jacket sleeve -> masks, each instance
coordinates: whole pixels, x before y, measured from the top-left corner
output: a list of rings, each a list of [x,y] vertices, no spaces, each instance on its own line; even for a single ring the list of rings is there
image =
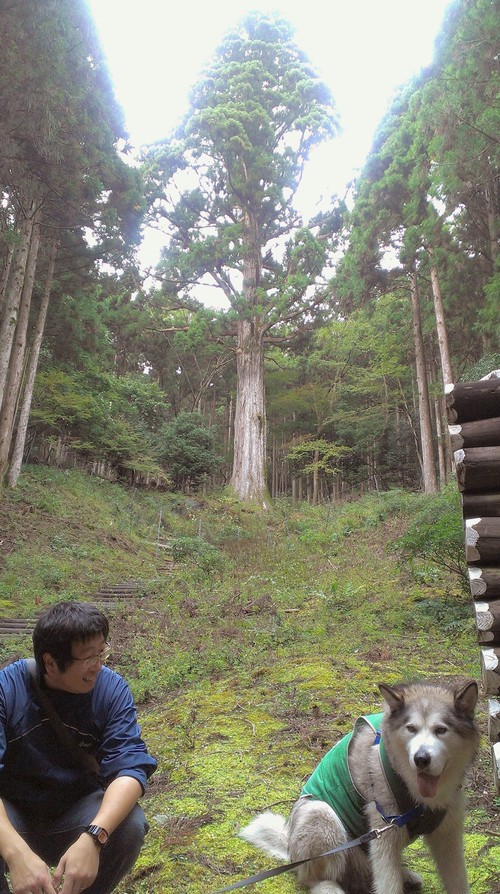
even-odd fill
[[[138,780],[144,792],[147,780],[157,768],[157,762],[148,752],[138,725],[136,709],[129,686],[121,676],[107,668],[103,668],[99,676],[94,692],[94,715],[100,731],[101,743],[96,755],[101,765],[101,771],[105,782],[109,783],[116,777],[126,775]]]

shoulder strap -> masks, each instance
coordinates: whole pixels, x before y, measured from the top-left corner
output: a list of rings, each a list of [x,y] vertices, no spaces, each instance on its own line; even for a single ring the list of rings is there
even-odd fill
[[[66,748],[72,756],[73,760],[94,776],[101,777],[100,767],[97,760],[78,746],[65,725],[56,711],[46,693],[41,687],[39,683],[37,666],[35,658],[30,658],[26,660],[31,680],[32,687],[39,702],[46,713],[49,720],[54,730],[60,741]]]

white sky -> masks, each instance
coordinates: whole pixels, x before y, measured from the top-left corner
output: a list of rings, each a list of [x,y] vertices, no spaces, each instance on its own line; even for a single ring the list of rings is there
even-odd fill
[[[341,119],[342,135],[315,150],[308,163],[297,205],[306,217],[318,211],[318,201],[335,193],[343,195],[346,184],[362,166],[370,148],[374,132],[396,88],[432,61],[434,40],[439,30],[449,0],[273,0],[140,0],[88,0],[96,22],[115,86],[116,95],[123,108],[131,141],[136,147],[168,136],[187,108],[188,92],[202,69],[229,29],[249,10],[277,11],[295,27],[295,42],[305,51],[313,65],[331,89]],[[159,246],[152,244],[149,263],[156,260]]]

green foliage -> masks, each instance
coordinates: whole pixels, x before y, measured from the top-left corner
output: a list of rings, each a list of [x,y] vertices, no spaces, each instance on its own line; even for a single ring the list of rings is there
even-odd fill
[[[175,489],[199,488],[204,480],[217,469],[221,462],[221,458],[218,454],[215,444],[215,438],[216,432],[210,428],[198,413],[189,413],[183,411],[171,421],[163,425],[158,433],[159,457],[173,483]]]
[[[115,377],[104,374],[67,373],[54,368],[41,371],[37,377],[30,423],[32,433],[49,442],[62,438],[66,445],[81,454],[107,461],[113,466],[164,476],[159,466],[154,435],[160,428],[166,416],[164,396],[157,384],[144,375]]]
[[[485,287],[485,304],[478,314],[477,329],[486,335],[485,339],[487,344],[491,345],[493,350],[500,340],[500,271],[496,270],[494,274],[487,283]]]
[[[484,356],[476,363],[465,371],[462,375],[460,380],[463,382],[470,382],[477,381],[495,370],[500,369],[500,353],[492,353]]]
[[[400,553],[402,563],[408,563],[411,568],[418,559],[417,565],[432,566],[449,572],[458,577],[464,591],[468,593],[467,565],[465,559],[464,533],[460,497],[454,486],[439,494],[426,496],[423,506],[416,514],[406,533],[395,542],[394,546]]]
[[[291,26],[278,16],[253,11],[228,33],[192,91],[187,116],[169,141],[148,151],[144,160],[144,175],[153,217],[160,219],[168,240],[159,267],[164,295],[177,306],[192,307],[191,293],[199,283],[214,285],[229,306],[218,329],[209,328],[210,338],[237,338],[238,352],[232,485],[241,497],[261,503],[266,499],[264,449],[254,449],[249,456],[248,443],[259,443],[264,448],[265,418],[264,380],[261,374],[265,347],[275,339],[292,338],[303,328],[310,328],[329,310],[317,295],[328,253],[333,248],[340,215],[323,215],[306,228],[292,207],[306,161],[313,148],[338,130],[333,98],[292,37]],[[244,479],[239,470],[252,465],[252,474]],[[255,394],[250,403],[243,392],[248,389]],[[239,436],[242,431],[252,432],[248,439]]]
[[[113,583],[133,577],[153,577],[154,563],[140,542],[151,539],[156,522],[156,507],[151,507],[147,495],[114,486],[103,480],[76,471],[64,472],[40,466],[25,466],[16,489],[5,494],[0,510],[0,529],[2,533],[0,549],[0,595],[6,616],[31,617],[42,607],[59,599],[91,598],[103,582]]]
[[[334,476],[338,471],[338,460],[349,452],[349,448],[330,443],[323,439],[308,437],[295,444],[289,449],[287,457],[292,467],[306,474],[320,472],[327,476]]]
[[[431,579],[425,584],[408,579],[387,547],[427,504],[423,497],[398,490],[328,507],[281,502],[264,516],[226,494],[193,500],[181,495],[141,491],[83,475],[32,467],[24,470],[17,490],[9,492],[0,507],[0,607],[8,614],[29,615],[61,597],[90,598],[102,584],[137,577],[144,581],[144,595],[138,605],[109,608],[113,651],[110,664],[129,679],[138,704],[142,732],[160,767],[142,802],[151,828],[135,868],[120,887],[121,894],[147,894],[152,890],[184,890],[190,894],[212,891],[214,871],[229,883],[257,871],[261,857],[237,836],[237,829],[257,812],[273,804],[286,813],[312,768],[360,714],[380,708],[376,681],[394,682],[406,678],[456,682],[478,674],[478,650],[472,618],[467,625],[463,604]],[[490,758],[484,747],[466,792],[469,804],[466,837],[475,894],[491,894],[497,866],[497,847],[488,832],[495,825],[499,806],[492,794]],[[165,530],[179,548],[179,559],[167,571],[154,543],[160,510]],[[436,875],[422,841],[411,852],[411,866],[425,876],[428,891],[438,891]],[[4,639],[0,645],[1,661],[29,653],[28,637]],[[292,894],[297,885],[291,876],[278,884]],[[225,537],[236,525],[241,536]]]
[[[191,561],[201,569],[206,572],[210,572],[221,571],[226,562],[223,556],[215,546],[200,537],[194,537],[178,536],[171,539],[171,544],[172,554],[175,561]]]
[[[138,233],[130,221],[140,219],[141,206],[137,191],[137,172],[127,165],[117,151],[117,141],[125,139],[123,113],[115,98],[111,81],[90,11],[84,0],[48,0],[40,5],[22,1],[4,8],[0,25],[0,40],[3,50],[0,68],[0,91],[3,96],[1,146],[0,179],[15,201],[18,191],[37,183],[46,197],[44,209],[49,221],[59,227],[90,227],[98,240],[115,237],[120,243],[122,263],[125,248],[124,240]]]

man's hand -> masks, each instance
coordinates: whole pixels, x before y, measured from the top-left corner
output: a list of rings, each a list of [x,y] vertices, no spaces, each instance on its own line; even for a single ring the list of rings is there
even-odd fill
[[[13,894],[56,894],[47,865],[27,846],[21,849],[10,860],[8,864]]]
[[[97,876],[99,865],[100,849],[89,834],[83,832],[78,839],[71,845],[61,858],[53,876],[53,885],[60,894],[79,894],[91,885]],[[51,887],[49,894],[53,891]]]

